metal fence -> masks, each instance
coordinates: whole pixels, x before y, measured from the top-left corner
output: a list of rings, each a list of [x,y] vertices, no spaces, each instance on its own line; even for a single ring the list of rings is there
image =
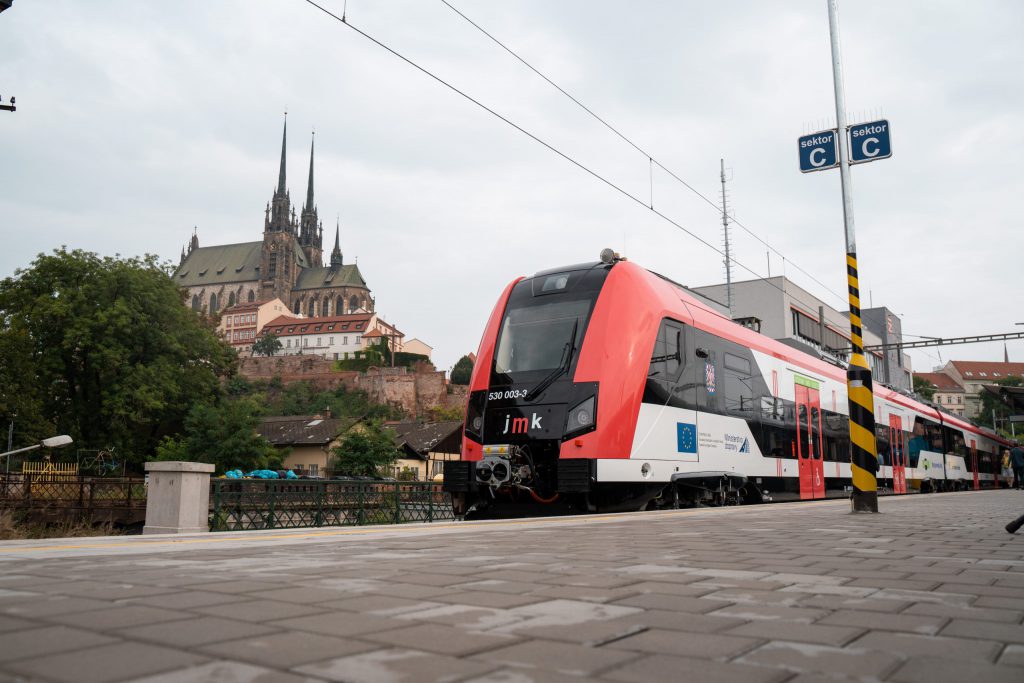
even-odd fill
[[[144,519],[147,496],[145,480],[136,478],[102,478],[55,474],[0,474],[0,509],[12,510],[64,521],[104,522],[127,524]]]
[[[346,526],[454,520],[450,497],[441,491],[441,484],[424,482],[333,480],[240,480],[216,479],[212,481],[210,531],[224,531],[331,526]]]

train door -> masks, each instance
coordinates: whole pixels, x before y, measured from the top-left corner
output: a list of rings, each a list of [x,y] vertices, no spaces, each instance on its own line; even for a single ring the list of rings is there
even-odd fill
[[[976,491],[980,489],[979,466],[979,461],[977,449],[976,440],[972,438],[970,441],[970,452],[973,474],[973,487]]]
[[[902,429],[902,419],[900,415],[890,414],[890,445],[893,487],[893,493],[898,494],[907,494],[905,468],[907,463],[904,440],[904,433]]]
[[[797,449],[800,495],[801,499],[825,498],[825,490],[819,390],[799,383],[795,387],[797,419]]]

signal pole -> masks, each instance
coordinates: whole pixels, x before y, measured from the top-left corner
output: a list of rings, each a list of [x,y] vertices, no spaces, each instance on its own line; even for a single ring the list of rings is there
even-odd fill
[[[725,254],[724,257],[726,280],[727,287],[726,292],[727,307],[732,317],[732,293],[731,270],[730,245],[727,202],[726,185],[726,178],[724,170],[724,159],[720,159],[720,173],[722,188],[722,210],[723,236]]]
[[[846,243],[846,258],[852,351],[847,372],[851,458],[851,470],[853,489],[851,500],[853,512],[878,512],[876,472],[878,468],[871,371],[864,355],[858,273],[854,224],[845,103],[839,40],[837,0],[827,0],[828,8],[836,112],[838,152],[841,182]]]

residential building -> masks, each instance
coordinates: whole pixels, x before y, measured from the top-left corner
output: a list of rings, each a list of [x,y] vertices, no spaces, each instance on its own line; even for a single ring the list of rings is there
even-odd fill
[[[393,339],[397,351],[402,351],[404,334],[374,313],[355,314],[312,318],[298,318],[290,316],[281,316],[267,323],[261,330],[261,334],[273,334],[281,341],[282,347],[277,355],[304,354],[315,354],[331,360],[339,360],[360,357],[367,346],[383,337]]]
[[[340,225],[336,226],[335,243],[327,266],[323,266],[323,228],[314,199],[314,157],[312,144],[306,199],[298,219],[286,185],[286,127],[285,123],[278,180],[271,200],[266,206],[263,232],[261,241],[205,247],[199,247],[198,231],[194,231],[187,248],[182,250],[180,264],[174,276],[175,282],[186,291],[186,304],[194,309],[215,313],[239,303],[250,303],[278,298],[286,303],[292,313],[312,317],[374,311],[374,300],[357,264],[345,264],[340,247]]]
[[[271,320],[288,314],[288,307],[281,299],[275,298],[268,301],[256,301],[249,303],[240,303],[223,310],[217,332],[241,354],[250,354],[252,346],[263,326]]]
[[[848,360],[851,345],[848,314],[831,307],[822,300],[782,276],[731,283],[732,305],[730,316],[736,322],[796,348],[830,359]],[[876,381],[909,391],[911,387],[911,364],[909,355],[901,354],[900,362],[885,363],[883,352],[870,351],[865,354]],[[862,320],[862,335],[865,347],[887,343],[898,343],[902,340],[899,325],[894,323],[887,331],[886,341],[871,329],[878,314],[872,313],[870,326]],[[727,298],[725,283],[707,286],[689,288],[694,292],[718,303],[720,311],[726,311],[723,303]],[[883,307],[870,311],[891,315],[895,322],[899,318]]]
[[[984,386],[994,384],[1011,376],[1024,377],[1024,362],[1007,362],[967,361],[952,360],[937,371],[946,374],[964,388],[965,394],[965,407],[964,416],[968,418],[978,417],[981,406],[981,394]]]
[[[916,373],[916,377],[931,383],[936,389],[932,402],[940,406],[946,411],[962,417],[965,413],[965,388],[950,376],[941,372],[933,372],[931,373]]]
[[[446,421],[442,422],[424,423],[409,422],[386,424],[384,429],[393,435],[396,443],[402,449],[404,457],[398,459],[392,467],[393,476],[398,477],[405,471],[411,471],[417,481],[431,480],[442,473],[444,461],[460,459],[463,428],[463,421]]]
[[[426,356],[429,360],[431,357],[433,348],[427,344],[416,338],[414,338],[404,342],[403,349],[406,353],[411,353]]]
[[[360,420],[352,418],[332,418],[328,416],[286,416],[266,417],[262,419],[257,431],[273,445],[281,450],[290,449],[282,465],[283,469],[291,469],[298,474],[325,477],[330,474],[329,469],[332,457],[331,450],[341,443],[343,435]]]

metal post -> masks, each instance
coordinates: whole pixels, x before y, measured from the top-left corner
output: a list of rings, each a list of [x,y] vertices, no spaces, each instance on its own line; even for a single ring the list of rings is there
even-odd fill
[[[722,188],[722,216],[724,239],[724,245],[725,253],[724,257],[726,274],[726,301],[730,316],[732,316],[732,292],[731,269],[730,246],[728,222],[726,187],[726,179],[724,171],[724,159],[720,159],[720,173]]]
[[[848,146],[846,117],[841,58],[840,54],[837,0],[827,0],[828,6],[837,129],[837,135],[846,243],[846,260],[848,279],[848,292],[852,351],[847,372],[850,423],[851,468],[853,491],[851,498],[853,512],[878,512],[876,472],[878,468],[877,448],[875,440],[872,381],[870,368],[864,355],[860,310],[859,287]]]

